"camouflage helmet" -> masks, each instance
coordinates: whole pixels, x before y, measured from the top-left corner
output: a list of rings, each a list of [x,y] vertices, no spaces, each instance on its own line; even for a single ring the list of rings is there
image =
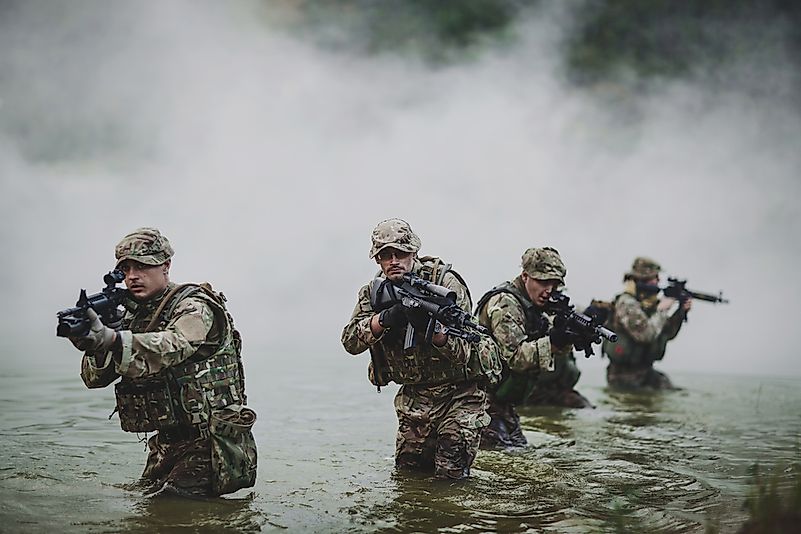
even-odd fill
[[[660,265],[652,259],[647,257],[636,257],[632,265],[631,271],[624,275],[624,280],[648,280],[658,276],[659,272],[662,270]]]
[[[167,238],[161,235],[158,229],[147,227],[143,227],[138,229],[124,237],[117,245],[115,249],[115,256],[117,260],[117,266],[126,259],[130,259],[148,265],[160,265],[164,263],[173,256],[174,252]]]
[[[401,251],[415,253],[421,248],[421,242],[419,238],[413,231],[408,223],[402,219],[392,218],[383,221],[378,224],[373,231],[371,236],[372,244],[370,252],[370,258],[374,258],[383,249],[391,247]]]
[[[522,257],[522,265],[523,271],[536,280],[558,280],[563,284],[567,271],[563,263],[557,250],[551,247],[543,247],[541,248],[530,248],[525,251]]]

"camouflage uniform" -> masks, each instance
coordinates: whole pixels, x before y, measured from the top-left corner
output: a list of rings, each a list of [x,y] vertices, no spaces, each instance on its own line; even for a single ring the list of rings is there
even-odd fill
[[[579,376],[570,346],[554,349],[547,335],[551,325],[551,319],[529,299],[522,277],[518,276],[512,281],[497,286],[484,295],[477,305],[476,313],[481,324],[489,329],[498,344],[504,364],[504,377],[501,383],[490,391],[490,413],[492,421],[482,434],[482,447],[521,446],[526,444],[515,406],[526,403],[581,407],[589,405],[588,401],[572,389]],[[563,283],[566,270],[556,250],[547,247],[527,249],[522,258],[522,269],[537,280],[558,280]]]
[[[663,358],[667,342],[677,336],[686,314],[680,306],[673,314],[656,309],[659,301],[656,295],[648,296],[637,290],[637,281],[649,280],[657,276],[662,267],[655,261],[644,257],[637,257],[634,262],[632,270],[624,276],[625,290],[615,298],[612,307],[612,316],[609,321],[610,328],[618,334],[618,340],[615,344],[604,340],[603,351],[610,361],[607,371],[607,381],[610,386],[634,389],[640,388],[669,389],[675,388],[665,374],[654,369],[652,363]]]
[[[372,358],[369,368],[369,378],[374,385],[381,386],[393,381],[401,385],[394,402],[399,425],[396,441],[396,466],[401,469],[433,470],[437,478],[459,479],[467,477],[478,448],[481,428],[487,425],[490,419],[486,412],[487,399],[483,384],[500,376],[500,362],[494,342],[486,335],[476,344],[450,335],[442,348],[431,345],[418,338],[416,346],[404,352],[404,329],[388,328],[375,337],[369,324],[376,313],[369,298],[374,281],[361,288],[351,319],[342,331],[341,342],[349,354],[357,355],[369,350]],[[466,310],[472,309],[469,291],[461,278],[437,257],[414,257],[412,273],[456,291],[458,305]],[[379,224],[373,232],[371,259],[385,248],[391,247],[402,251],[417,253],[421,242],[404,220],[390,219]]]
[[[225,307],[223,296],[212,291],[209,285],[178,285],[170,283],[161,294],[141,303],[129,298],[125,305],[126,310],[119,332],[122,349],[114,354],[84,354],[81,377],[88,388],[105,387],[122,378],[114,387],[122,430],[140,433],[159,431],[148,440],[149,454],[142,478],[143,485],[154,491],[162,490],[185,495],[215,496],[254,485],[256,472],[256,448],[251,430],[256,414],[245,406],[244,378],[240,354],[241,340]],[[142,228],[125,237],[116,248],[118,263],[130,259],[148,265],[161,265],[173,255],[171,245],[156,229]]]

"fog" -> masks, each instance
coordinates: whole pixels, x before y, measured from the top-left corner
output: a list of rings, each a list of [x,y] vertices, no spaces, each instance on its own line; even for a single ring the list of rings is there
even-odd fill
[[[114,261],[113,247],[122,236],[140,226],[158,226],[176,248],[171,275],[176,282],[208,281],[225,293],[252,358],[308,364],[346,356],[338,340],[360,288],[377,269],[368,257],[370,231],[382,218],[403,217],[422,238],[422,254],[440,255],[465,277],[474,296],[519,273],[521,253],[530,246],[556,246],[568,266],[568,291],[578,303],[615,296],[635,255],[648,255],[660,261],[668,274],[686,277],[690,288],[715,293],[722,288],[730,306],[696,303],[680,336],[670,345],[661,369],[763,375],[801,375],[795,307],[799,295],[801,115],[794,92],[798,75],[775,47],[693,78],[579,88],[566,81],[561,47],[571,12],[553,6],[520,19],[515,42],[490,48],[468,60],[434,66],[408,55],[367,55],[347,47],[327,47],[286,23],[292,13],[248,3],[17,3],[0,4],[0,237],[5,254],[0,283],[6,313],[0,328],[3,367],[77,365],[78,355],[67,342],[54,337],[56,310],[73,305],[81,287],[96,292]],[[598,373],[604,362],[580,359],[581,367]]]

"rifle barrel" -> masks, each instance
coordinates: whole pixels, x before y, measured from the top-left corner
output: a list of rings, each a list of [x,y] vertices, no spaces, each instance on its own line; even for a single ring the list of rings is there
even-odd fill
[[[716,295],[695,291],[687,290],[687,293],[694,299],[708,302],[717,303],[724,303],[726,304],[730,302],[721,296],[723,294]]]

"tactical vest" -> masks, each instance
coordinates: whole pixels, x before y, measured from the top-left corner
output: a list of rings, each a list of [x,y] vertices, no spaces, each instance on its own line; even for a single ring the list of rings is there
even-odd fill
[[[523,310],[526,322],[525,329],[527,340],[533,340],[544,336],[548,329],[549,323],[542,313],[514,283],[508,281],[496,286],[483,295],[477,304],[475,313],[479,319],[479,323],[492,331],[488,314],[487,303],[493,296],[504,293],[514,297]],[[516,372],[509,369],[506,361],[502,360],[503,368],[501,378],[494,392],[495,398],[503,402],[511,402],[517,404],[524,402],[530,395],[537,383],[539,373],[526,373]]]
[[[662,334],[649,343],[642,343],[635,340],[620,323],[616,313],[617,303],[623,294],[622,292],[615,297],[610,318],[607,323],[618,336],[617,342],[613,343],[605,339],[603,340],[602,351],[610,360],[613,364],[625,366],[650,366],[655,360],[661,360],[664,356],[668,340],[666,335]],[[650,318],[656,310],[645,311],[646,315]]]
[[[490,329],[490,323],[486,307],[487,303],[493,296],[504,293],[509,294],[515,298],[523,310],[526,321],[525,330],[529,340],[537,339],[544,336],[548,329],[549,325],[543,314],[519,288],[514,284],[507,281],[493,288],[483,295],[477,304],[475,313],[479,319],[480,324]]]
[[[404,354],[402,332],[390,332],[386,333],[384,338],[370,348],[371,356],[369,375],[372,383],[379,388],[393,381],[399,384],[413,384],[430,385],[461,382],[489,377],[493,374],[493,366],[497,367],[496,373],[500,372],[500,361],[497,355],[497,348],[486,345],[492,340],[486,340],[470,345],[468,361],[464,364],[456,363],[433,347],[425,344],[420,333],[414,348]],[[450,272],[467,288],[466,284],[460,275],[438,257],[425,256],[418,259],[422,265],[417,274],[425,280],[442,285],[446,273]],[[498,363],[492,363],[493,357]],[[471,300],[468,289],[468,300]]]
[[[126,314],[122,328],[138,333],[164,330],[179,303],[190,296],[203,301],[213,310],[220,340],[213,342],[205,341],[191,357],[175,366],[165,368],[156,374],[141,378],[124,377],[114,386],[122,430],[132,432],[148,432],[157,430],[172,433],[191,434],[194,430],[200,438],[209,436],[209,423],[212,413],[232,405],[241,406],[246,404],[243,367],[241,357],[241,338],[225,305],[225,297],[207,285],[185,284],[172,287],[153,314]]]

